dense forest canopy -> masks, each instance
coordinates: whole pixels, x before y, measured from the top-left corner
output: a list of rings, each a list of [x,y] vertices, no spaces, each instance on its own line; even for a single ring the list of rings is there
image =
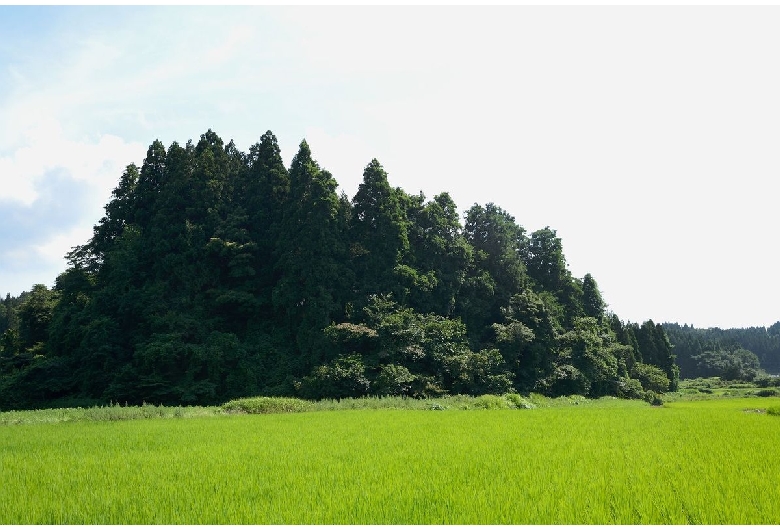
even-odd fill
[[[385,168],[376,160],[369,161],[355,197],[337,194],[337,180],[316,162],[305,140],[287,169],[274,136],[269,130],[245,154],[209,130],[195,143],[151,144],[141,167],[130,164],[121,177],[90,240],[68,254],[69,265],[51,289],[39,284],[19,298],[6,297],[0,312],[0,409],[68,403],[126,402],[208,404],[248,395],[285,395],[312,398],[376,395],[435,396],[448,393],[481,394],[513,391],[643,398],[675,388],[680,375],[669,339],[660,323],[625,323],[608,311],[594,277],[575,278],[568,269],[560,239],[550,227],[529,233],[495,203],[470,206],[461,222],[457,206],[445,191],[430,199],[391,186]]]
[[[780,321],[767,328],[759,327],[727,329],[713,328],[698,329],[692,326],[667,323],[662,324],[673,345],[681,376],[685,378],[708,377],[716,376],[729,380],[754,380],[765,372],[776,375],[780,374]]]

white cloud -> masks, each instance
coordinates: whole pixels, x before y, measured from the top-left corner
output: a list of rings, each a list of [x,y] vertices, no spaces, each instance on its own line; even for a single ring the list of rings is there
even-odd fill
[[[29,122],[24,132],[24,146],[18,148],[8,156],[0,157],[0,199],[8,199],[21,202],[27,206],[31,205],[39,195],[37,184],[44,175],[55,170],[62,170],[76,181],[84,181],[93,186],[97,196],[106,199],[125,167],[132,162],[141,163],[145,149],[139,143],[128,143],[113,135],[101,135],[96,142],[78,141],[65,138],[60,124],[54,118],[47,118],[39,121]]]

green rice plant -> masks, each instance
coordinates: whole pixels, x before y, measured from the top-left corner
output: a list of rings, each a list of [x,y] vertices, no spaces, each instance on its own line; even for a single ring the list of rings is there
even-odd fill
[[[293,414],[218,414],[184,419],[155,417],[133,421],[94,421],[0,425],[0,524],[776,524],[780,523],[780,506],[776,501],[776,478],[780,473],[780,447],[776,444],[777,421],[767,414],[745,414],[744,409],[780,409],[780,398],[750,398],[668,403],[656,408],[642,402],[601,398],[563,407],[558,399],[532,410],[461,410],[464,399],[427,401],[428,410],[357,409],[312,411]],[[448,406],[444,411],[429,410],[433,402]]]

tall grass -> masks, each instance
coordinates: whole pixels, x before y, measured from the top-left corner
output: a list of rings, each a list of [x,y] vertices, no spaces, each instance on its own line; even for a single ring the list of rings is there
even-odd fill
[[[69,422],[98,421],[110,421],[157,418],[187,418],[218,415],[222,413],[223,409],[219,407],[170,407],[145,404],[141,406],[122,406],[118,404],[113,404],[109,406],[98,406],[87,408],[66,408],[23,411],[12,411],[0,412],[0,425],[39,424],[47,424]]]
[[[253,397],[233,400],[218,407],[171,407],[146,404],[142,406],[123,406],[116,404],[86,408],[67,408],[25,411],[12,411],[0,412],[0,425],[100,421],[112,421],[155,418],[184,418],[214,416],[239,413],[262,414],[336,410],[382,410],[386,409],[409,410],[422,410],[519,409],[556,407],[576,405],[591,406],[601,406],[609,402],[619,402],[614,398],[602,398],[598,400],[590,400],[580,396],[550,398],[537,394],[523,397],[517,394],[507,394],[502,396],[487,395],[478,397],[461,395],[449,396],[428,400],[423,400],[400,397],[370,397],[335,400],[307,401],[294,398],[268,397]]]
[[[680,402],[661,407],[618,400],[587,400],[577,405],[551,401],[533,410],[464,410],[444,400],[443,410],[336,410],[264,415],[224,414],[178,420],[159,418],[137,420],[0,426],[0,523],[13,524],[780,524],[780,505],[775,501],[780,465],[776,416],[744,412],[780,406],[778,397],[702,402]]]

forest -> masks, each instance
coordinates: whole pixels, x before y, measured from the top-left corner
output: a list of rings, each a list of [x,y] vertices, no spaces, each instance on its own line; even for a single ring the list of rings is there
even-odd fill
[[[195,143],[152,143],[141,166],[128,165],[90,239],[67,254],[68,265],[51,288],[41,284],[0,304],[0,410],[107,403],[212,404],[254,395],[302,397],[309,399],[357,397],[368,395],[421,397],[511,392],[657,399],[657,394],[675,389],[681,374],[667,333],[676,338],[676,329],[649,320],[641,324],[625,322],[608,310],[593,276],[574,277],[568,269],[560,238],[548,227],[529,233],[497,204],[473,205],[462,216],[446,191],[430,198],[392,187],[384,167],[375,159],[366,165],[358,191],[351,199],[339,192],[335,178],[315,161],[305,140],[287,169],[275,137],[269,130],[245,153],[210,130]]]
[[[766,378],[766,374],[780,374],[780,321],[771,326],[727,329],[713,328],[698,329],[693,326],[665,323],[663,327],[674,346],[674,351],[682,378],[713,377],[720,377],[724,380],[752,381]]]

